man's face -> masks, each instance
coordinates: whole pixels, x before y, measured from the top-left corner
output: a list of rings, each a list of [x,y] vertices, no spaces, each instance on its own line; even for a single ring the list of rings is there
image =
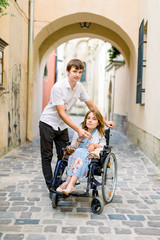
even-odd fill
[[[68,73],[68,70],[67,72],[69,80],[73,83],[77,83],[80,79],[83,71],[82,69],[76,69],[73,65]]]

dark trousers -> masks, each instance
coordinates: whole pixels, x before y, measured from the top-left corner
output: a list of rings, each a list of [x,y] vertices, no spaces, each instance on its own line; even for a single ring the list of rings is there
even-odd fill
[[[45,123],[40,121],[39,123],[40,137],[41,158],[42,164],[42,169],[46,184],[49,190],[51,189],[53,176],[51,164],[52,159],[53,155],[53,142],[55,143],[58,161],[60,159],[62,159],[62,148],[66,148],[66,144],[69,140],[68,133],[68,129],[60,130],[55,130],[49,125]]]

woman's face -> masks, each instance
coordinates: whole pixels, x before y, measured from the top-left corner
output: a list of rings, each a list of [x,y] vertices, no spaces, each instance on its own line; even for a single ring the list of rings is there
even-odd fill
[[[92,111],[91,113],[89,113],[86,119],[86,125],[89,131],[90,128],[91,130],[97,127],[98,123],[98,119],[96,117],[93,113]]]

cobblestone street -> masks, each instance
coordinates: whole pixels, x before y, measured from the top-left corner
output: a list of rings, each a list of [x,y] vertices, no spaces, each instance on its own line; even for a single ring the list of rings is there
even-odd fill
[[[114,198],[112,202],[104,207],[103,213],[97,215],[92,213],[90,207],[91,198],[77,198],[71,197],[63,201],[60,201],[56,209],[52,208],[51,202],[48,196],[48,192],[44,181],[41,169],[40,151],[38,142],[26,143],[7,154],[0,159],[0,239],[3,240],[65,240],[73,239],[78,240],[101,240],[105,239],[110,240],[128,240],[132,239],[139,240],[160,240],[160,170],[133,144],[129,141],[127,137],[113,130],[112,129],[111,144],[113,147],[112,152],[115,152],[118,162],[118,182]],[[54,154],[53,165],[53,170],[56,161],[56,157]],[[84,188],[82,183],[78,188]]]

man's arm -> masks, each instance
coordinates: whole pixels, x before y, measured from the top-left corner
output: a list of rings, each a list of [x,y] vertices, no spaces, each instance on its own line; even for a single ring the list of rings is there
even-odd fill
[[[85,103],[90,110],[92,110],[99,111],[100,112],[97,106],[91,101],[93,100],[90,100],[86,102]],[[114,126],[114,122],[113,121],[109,121],[105,120],[104,116],[103,118],[104,122],[107,127],[113,128]]]
[[[67,114],[66,114],[64,105],[57,105],[56,108],[59,115],[64,122],[73,129],[77,132],[80,138],[84,138],[88,137],[89,139],[91,138],[91,134],[75,124],[74,123]]]

